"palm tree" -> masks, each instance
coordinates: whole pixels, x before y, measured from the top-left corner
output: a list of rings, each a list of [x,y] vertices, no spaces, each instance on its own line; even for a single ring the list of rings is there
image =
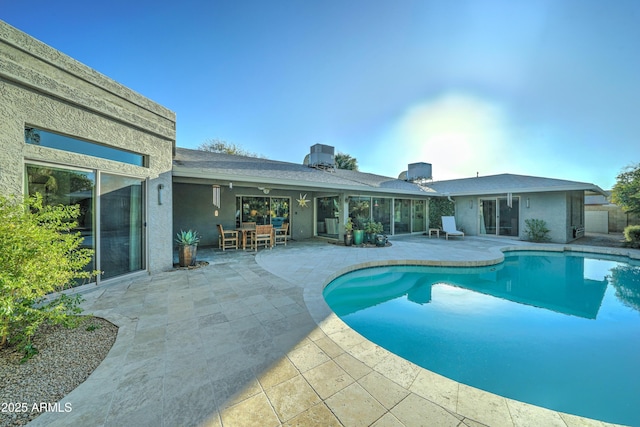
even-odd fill
[[[336,169],[341,169],[357,171],[358,170],[357,159],[352,157],[347,154],[338,152],[334,157]]]

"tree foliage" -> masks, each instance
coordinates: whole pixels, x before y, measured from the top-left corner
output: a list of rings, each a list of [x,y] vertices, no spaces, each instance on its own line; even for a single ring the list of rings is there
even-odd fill
[[[625,242],[628,247],[636,248],[640,248],[640,225],[629,225],[624,230]]]
[[[46,321],[68,324],[73,320],[72,315],[80,312],[78,305],[80,298],[63,295],[48,302],[47,295],[70,287],[76,279],[88,279],[95,273],[82,270],[92,260],[93,250],[80,248],[82,238],[79,233],[70,232],[76,226],[75,219],[79,214],[79,206],[43,206],[42,197],[38,194],[22,202],[0,197],[0,345],[24,343],[29,344],[31,336],[35,333],[39,325]]]
[[[260,158],[264,158],[264,156],[249,151],[234,143],[230,143],[226,141],[216,138],[208,139],[197,147],[198,150],[227,154],[243,156]]]
[[[353,157],[348,154],[338,152],[334,157],[335,165],[337,169],[351,170],[356,171],[358,170],[357,159]]]
[[[622,208],[624,212],[640,214],[640,163],[626,167],[617,177],[617,181],[612,190],[611,198],[612,202],[616,204]]]

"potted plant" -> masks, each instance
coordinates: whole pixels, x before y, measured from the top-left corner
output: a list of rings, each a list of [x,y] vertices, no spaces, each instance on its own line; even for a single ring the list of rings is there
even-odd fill
[[[356,245],[360,245],[363,243],[364,237],[364,228],[363,230],[364,219],[359,217],[358,217],[353,225],[354,244]]]
[[[189,230],[187,231],[181,231],[177,234],[176,243],[178,243],[178,254],[180,267],[194,266],[196,262],[197,243],[200,241],[200,237],[196,231]]]
[[[381,222],[368,221],[365,226],[366,239],[367,243],[374,244],[376,243],[376,235],[383,232],[383,226]]]
[[[375,233],[374,242],[376,246],[381,247],[386,246],[388,239],[386,235],[384,233],[384,227],[382,223],[381,222],[377,222],[374,229]]]
[[[349,217],[346,222],[345,225],[345,231],[344,240],[345,246],[352,246],[353,242],[353,223],[351,218]]]

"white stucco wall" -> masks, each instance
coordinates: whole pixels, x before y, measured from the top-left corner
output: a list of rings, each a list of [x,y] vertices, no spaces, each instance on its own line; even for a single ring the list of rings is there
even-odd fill
[[[171,177],[172,155],[175,144],[175,114],[162,106],[138,94],[41,42],[0,21],[0,148],[0,193],[19,195],[24,193],[24,164],[31,161],[39,161],[136,177],[148,180],[146,211],[148,236],[147,248],[149,271],[163,270],[172,267],[172,238]],[[149,157],[149,167],[143,167],[27,144],[24,135],[25,125],[104,145],[136,152]],[[157,196],[157,184],[164,184],[164,203],[159,206]]]

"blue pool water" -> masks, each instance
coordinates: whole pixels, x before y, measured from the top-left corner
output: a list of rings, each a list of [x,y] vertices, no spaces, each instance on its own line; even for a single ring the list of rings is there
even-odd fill
[[[555,410],[610,422],[640,426],[640,262],[605,256],[575,253],[531,252],[506,253],[504,262],[495,266],[470,268],[456,267],[392,266],[358,270],[337,278],[324,289],[324,297],[333,311],[351,327],[373,342],[414,363],[459,382],[507,397]]]

